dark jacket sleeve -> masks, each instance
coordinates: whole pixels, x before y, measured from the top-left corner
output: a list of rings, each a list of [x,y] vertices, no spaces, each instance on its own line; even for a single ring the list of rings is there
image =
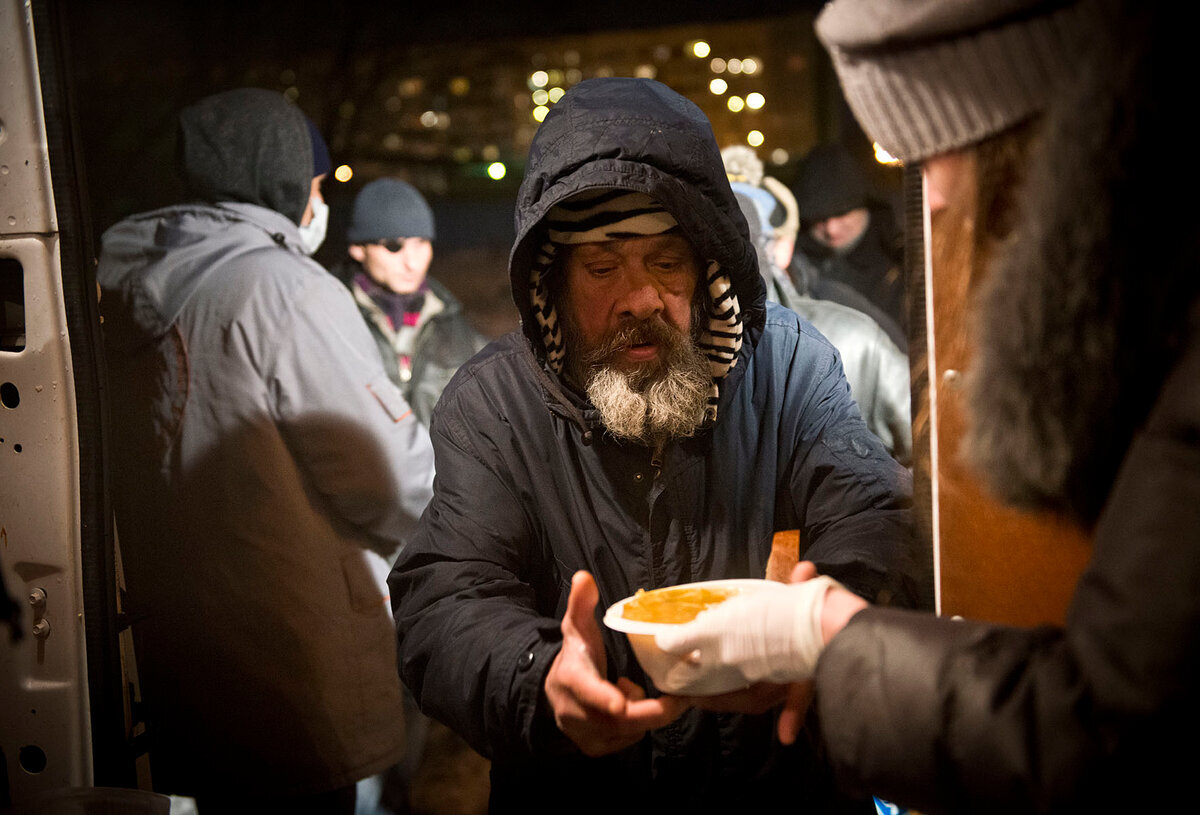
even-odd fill
[[[1200,552],[1195,545],[1200,520],[1200,367],[1193,353],[1192,363],[1175,373],[1149,423],[1130,448],[1097,529],[1093,557],[1078,584],[1064,629],[1015,629],[883,609],[861,611],[830,644],[819,663],[816,680],[818,716],[832,762],[845,784],[927,812],[1167,811],[1156,805],[1184,793],[1194,769],[1196,729],[1200,722]]]
[[[822,574],[829,574],[871,602],[915,606],[926,592],[921,592],[911,513],[911,475],[888,452],[878,437],[867,428],[851,395],[837,352],[822,337],[810,335],[811,328],[804,328],[791,370],[816,368],[809,377],[791,376],[806,381],[802,407],[789,411],[802,426],[793,434],[799,439],[790,466],[789,486],[793,509],[805,534],[800,557],[814,562]]]
[[[447,724],[485,756],[527,754],[532,751],[533,723],[544,677],[562,641],[557,620],[538,612],[527,564],[534,560],[527,550],[535,537],[511,479],[495,462],[502,459],[492,448],[502,444],[503,422],[496,423],[496,432],[479,426],[486,398],[468,383],[440,408],[432,428],[437,488],[417,533],[396,563],[388,580],[397,627],[401,676],[425,713]],[[469,416],[462,408],[468,402],[476,403]],[[479,655],[477,659],[464,659],[464,654]]]

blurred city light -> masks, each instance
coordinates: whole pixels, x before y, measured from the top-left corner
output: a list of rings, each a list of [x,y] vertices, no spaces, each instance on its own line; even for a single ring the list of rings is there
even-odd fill
[[[721,95],[725,93],[728,88],[727,82],[721,78],[715,78],[709,82],[709,91],[715,95]]]
[[[710,63],[710,68],[713,73],[722,73],[726,70],[727,66],[726,60],[719,57],[714,57]]]
[[[549,81],[549,76],[547,72],[542,70],[538,70],[531,74],[529,81],[531,88],[538,88],[545,87]]]
[[[343,164],[336,168],[333,174],[336,180],[344,183],[349,181],[353,176],[353,169],[348,165]]]
[[[490,164],[487,169],[487,173],[490,178],[497,181],[503,179],[506,174],[506,166],[501,162],[496,161]]]
[[[745,103],[742,97],[735,95],[728,97],[727,106],[729,110],[735,113],[742,111],[745,107]]]
[[[694,55],[699,58],[704,58],[708,57],[711,51],[710,45],[706,42],[702,40],[698,40],[691,44],[691,50]]]
[[[754,110],[761,109],[765,103],[765,98],[761,93],[753,92],[746,96],[745,102],[748,107]]]
[[[548,113],[550,109],[544,105],[536,106],[532,112],[533,119],[538,122],[542,122]]]
[[[548,98],[551,103],[557,103],[565,93],[564,89],[556,86],[550,89],[548,93]]]
[[[890,166],[899,166],[902,162],[898,159],[889,153],[876,142],[872,144],[876,161],[882,164]]]
[[[746,141],[750,146],[757,147],[762,145],[764,141],[764,137],[760,130],[751,130],[747,135]]]
[[[741,69],[743,74],[754,74],[758,71],[759,67],[758,61],[753,58],[746,58],[741,61]]]
[[[531,96],[532,100],[535,105],[546,105],[549,100],[549,93],[544,89],[539,88],[533,92]]]

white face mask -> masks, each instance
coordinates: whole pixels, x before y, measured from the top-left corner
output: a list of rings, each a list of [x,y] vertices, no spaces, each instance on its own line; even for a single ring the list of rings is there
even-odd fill
[[[313,255],[321,245],[325,237],[328,223],[329,207],[323,200],[314,197],[309,200],[313,210],[313,215],[309,223],[299,227],[299,234],[301,245],[308,255]]]

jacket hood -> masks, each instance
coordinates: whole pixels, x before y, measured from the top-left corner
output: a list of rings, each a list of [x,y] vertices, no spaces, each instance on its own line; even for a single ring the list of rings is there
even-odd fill
[[[182,205],[132,216],[105,231],[97,276],[102,288],[127,300],[128,323],[137,328],[138,335],[126,340],[133,344],[165,334],[206,278],[243,256],[266,249],[293,253],[297,262],[312,262],[301,249],[297,226],[279,213],[253,204],[228,203],[217,206],[202,204]],[[108,304],[113,299],[106,296],[101,304]]]
[[[534,138],[516,209],[516,240],[511,254],[509,269],[514,301],[521,316],[522,328],[540,359],[546,355],[541,332],[534,316],[529,284],[536,256],[547,238],[544,220],[551,207],[583,191],[610,188],[646,193],[665,208],[704,258],[719,264],[740,304],[742,325],[751,329],[763,324],[765,293],[747,226],[732,191],[709,121],[697,106],[658,81],[628,78],[588,79],[572,88],[548,114]]]
[[[259,205],[282,214],[298,225],[308,203],[314,171],[313,157],[307,121],[303,113],[280,94],[261,89],[243,88],[208,96],[180,113],[178,129],[178,162],[180,172],[191,194],[208,203],[239,202]]]

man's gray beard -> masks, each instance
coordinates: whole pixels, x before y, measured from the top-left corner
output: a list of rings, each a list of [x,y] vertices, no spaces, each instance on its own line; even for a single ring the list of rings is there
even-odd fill
[[[570,366],[575,381],[583,380],[588,398],[598,411],[607,429],[616,437],[656,447],[670,439],[692,436],[703,417],[712,381],[707,360],[691,338],[661,322],[646,322],[635,326],[627,327],[596,348],[586,350],[580,347],[580,337],[568,327],[568,355],[574,357]],[[657,342],[666,353],[659,364],[648,364],[627,370],[613,364],[608,358],[638,333]]]

